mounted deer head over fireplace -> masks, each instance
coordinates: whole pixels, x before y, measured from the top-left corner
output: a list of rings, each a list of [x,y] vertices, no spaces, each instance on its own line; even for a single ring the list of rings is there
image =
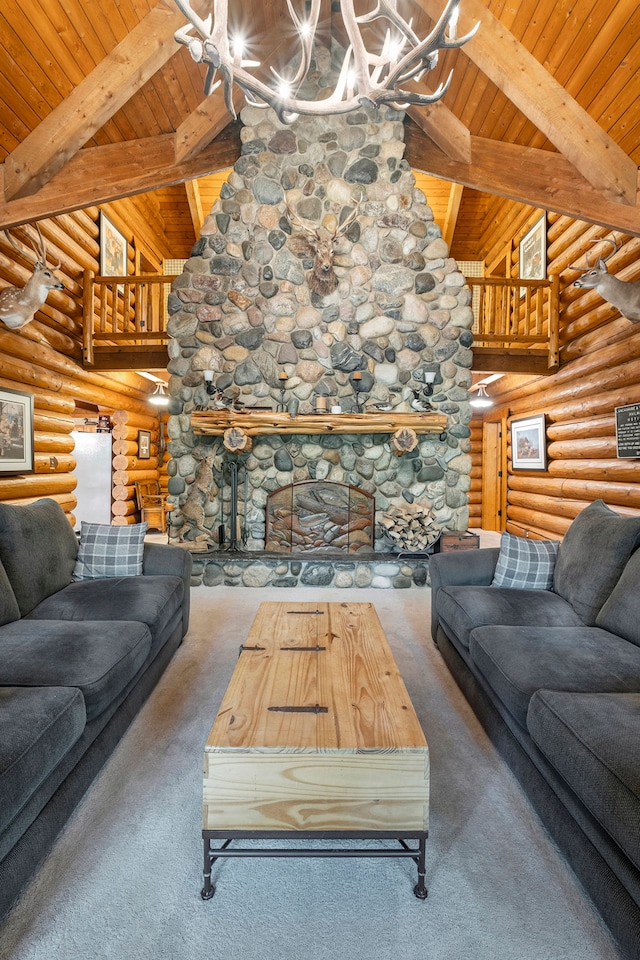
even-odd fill
[[[310,289],[319,296],[328,296],[335,290],[338,284],[338,279],[334,271],[333,263],[335,244],[357,217],[360,204],[356,204],[352,211],[332,234],[322,225],[316,229],[310,227],[299,218],[288,204],[287,215],[292,224],[299,227],[306,232],[310,239],[315,252],[315,258],[313,266],[307,277],[307,282]]]
[[[624,318],[632,322],[640,322],[640,281],[623,281],[608,273],[607,262],[620,249],[615,238],[602,241],[614,246],[612,252],[606,257],[600,257],[596,261],[592,266],[587,255],[585,268],[571,264],[570,269],[581,271],[582,275],[574,283],[575,287],[587,289],[595,289],[602,298],[618,309]]]

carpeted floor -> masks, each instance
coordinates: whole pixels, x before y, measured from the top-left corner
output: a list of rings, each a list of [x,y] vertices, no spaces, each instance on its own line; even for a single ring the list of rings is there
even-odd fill
[[[256,608],[262,600],[344,600],[346,592],[333,589],[285,590],[199,587],[193,590],[191,631],[153,694],[68,825],[43,870],[0,930],[0,957],[15,960],[343,960],[618,960],[618,955],[604,927],[531,810],[516,781],[490,745],[428,637],[429,590],[359,590],[355,599],[374,602],[430,744],[432,797],[427,869],[429,898],[423,903],[413,898],[414,864],[395,860],[228,860],[215,865],[216,894],[210,902],[201,902],[201,778],[203,745]]]

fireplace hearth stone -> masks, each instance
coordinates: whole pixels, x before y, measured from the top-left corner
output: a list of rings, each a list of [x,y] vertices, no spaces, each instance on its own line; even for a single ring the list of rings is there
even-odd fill
[[[405,589],[429,586],[428,555],[378,554],[374,557],[354,560],[346,559],[344,554],[334,557],[312,555],[269,555],[264,552],[233,552],[213,551],[208,554],[195,554],[193,560],[192,585],[216,586],[267,587],[329,586],[347,589],[356,588]]]

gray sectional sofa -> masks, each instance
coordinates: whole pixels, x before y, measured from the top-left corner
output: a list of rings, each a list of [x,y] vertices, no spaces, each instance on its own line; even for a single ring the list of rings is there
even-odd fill
[[[87,539],[78,541],[61,507],[54,500],[44,499],[23,507],[0,503],[0,918],[5,916],[25,884],[43,860],[69,816],[157,682],[188,629],[191,555],[182,548],[144,542],[144,528],[87,527]],[[123,564],[119,554],[121,542],[126,556]],[[89,549],[89,533],[98,534]]]
[[[549,562],[549,545],[503,535],[500,548],[435,555],[430,559],[433,637],[446,663],[489,734],[517,776],[537,812],[602,915],[623,953],[630,958],[640,958],[640,549],[640,517],[620,517],[601,501],[590,504],[576,517],[558,548],[556,563]],[[549,579],[533,588],[520,586],[542,566],[548,567]]]

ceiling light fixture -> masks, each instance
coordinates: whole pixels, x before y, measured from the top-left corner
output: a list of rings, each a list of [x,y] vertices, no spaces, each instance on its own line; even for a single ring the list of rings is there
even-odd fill
[[[166,407],[169,403],[169,399],[164,383],[158,382],[154,391],[151,395],[148,396],[148,402],[158,407]]]
[[[209,95],[223,83],[226,106],[232,116],[236,116],[231,94],[234,82],[244,91],[248,103],[259,106],[271,106],[282,122],[290,123],[301,114],[321,116],[348,113],[362,106],[377,107],[386,104],[401,110],[408,105],[428,105],[440,100],[448,89],[452,74],[431,94],[405,90],[402,85],[420,78],[437,65],[439,50],[459,48],[472,39],[479,25],[459,39],[456,30],[459,0],[447,0],[443,13],[427,37],[421,40],[413,30],[411,20],[405,21],[396,8],[397,0],[379,0],[370,12],[356,16],[354,0],[342,0],[340,8],[344,29],[349,41],[339,72],[335,89],[324,99],[302,99],[297,95],[311,68],[313,49],[320,12],[326,7],[322,0],[311,0],[308,18],[304,19],[298,15],[291,0],[287,0],[288,10],[299,39],[299,60],[297,68],[289,67],[286,75],[281,75],[271,65],[270,72],[277,83],[275,88],[248,71],[260,66],[260,62],[243,58],[246,47],[239,38],[231,39],[229,27],[229,0],[209,0],[211,10],[203,20],[192,8],[191,0],[173,0],[190,23],[175,33],[176,42],[186,45],[194,61],[208,64],[204,93]],[[360,27],[377,20],[386,20],[386,30],[378,52],[367,52]]]
[[[477,396],[469,400],[470,405],[475,408],[488,408],[493,406],[493,401],[488,396],[486,392],[486,387],[484,383],[479,383],[477,390]]]

